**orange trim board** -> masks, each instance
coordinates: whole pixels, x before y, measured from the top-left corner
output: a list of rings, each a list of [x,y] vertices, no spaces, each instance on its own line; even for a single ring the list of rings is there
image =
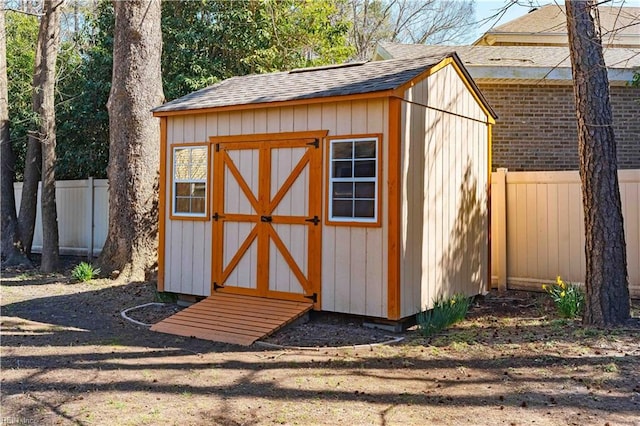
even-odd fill
[[[170,154],[171,176],[169,188],[170,191],[168,203],[169,209],[169,218],[172,220],[199,221],[208,221],[210,218],[210,209],[209,211],[211,188],[211,149],[209,144],[205,142],[192,142],[188,143],[172,143],[170,146]],[[174,171],[173,167],[174,163],[174,148],[183,148],[200,147],[206,148],[207,162],[207,172],[205,190],[205,214],[196,216],[186,215],[174,214],[173,209],[173,196],[174,186],[173,182],[174,176]],[[166,116],[162,118],[166,120]]]
[[[211,143],[221,143],[246,142],[266,142],[287,140],[290,141],[299,141],[303,139],[325,138],[328,133],[328,130],[320,130],[318,131],[284,132],[278,133],[245,134],[245,135],[217,136],[211,136],[209,139]],[[270,146],[274,146],[271,143]]]
[[[259,295],[266,295],[269,289],[270,258],[271,254],[269,240],[268,228],[270,225],[261,223],[257,225],[258,229],[258,236],[257,247],[258,251],[257,272],[257,287]],[[258,199],[259,205],[255,212],[260,214],[260,207],[269,205],[270,199],[270,189],[272,177],[271,170],[271,149],[267,149],[261,148],[259,156],[259,166]]]
[[[160,152],[159,175],[159,197],[158,204],[159,214],[158,218],[159,222],[158,235],[158,263],[157,286],[157,291],[164,292],[164,270],[165,260],[166,210],[166,188],[167,184],[166,179],[166,162],[167,140],[167,117],[160,117]]]
[[[155,117],[167,116],[172,116],[198,114],[204,114],[216,112],[239,111],[269,107],[281,107],[301,105],[347,101],[368,99],[383,98],[393,95],[394,90],[387,90],[375,92],[349,95],[322,97],[306,99],[271,102],[266,102],[205,108],[168,111],[162,111],[152,112]]]
[[[401,226],[400,221],[401,211],[400,192],[401,178],[401,126],[402,100],[398,98],[389,98],[389,113],[388,174],[388,182],[387,186],[388,196],[388,269],[387,317],[392,320],[401,319],[401,276],[400,265],[401,255],[400,244]]]
[[[492,131],[493,125],[489,122],[487,126],[488,128],[487,142],[488,170],[487,185],[486,189],[487,197],[487,215],[488,219],[487,230],[488,235],[487,246],[488,253],[487,256],[487,282],[485,286],[486,291],[490,291],[492,286],[491,282],[492,272],[491,268],[492,266],[492,245],[493,243],[491,237],[491,207],[492,201],[491,197],[492,155]]]
[[[368,133],[366,134],[352,134],[331,136],[326,138],[325,157],[326,155],[325,168],[325,196],[326,202],[324,206],[324,225],[329,226],[364,227],[380,227],[382,223],[382,208],[383,166],[384,157],[382,152],[384,135],[381,133]],[[354,220],[348,221],[341,221],[331,220],[329,216],[329,203],[331,202],[330,185],[331,166],[330,161],[331,155],[330,151],[331,147],[331,142],[335,140],[352,140],[362,138],[377,138],[377,144],[376,148],[377,154],[377,203],[377,217],[375,222],[362,222]]]

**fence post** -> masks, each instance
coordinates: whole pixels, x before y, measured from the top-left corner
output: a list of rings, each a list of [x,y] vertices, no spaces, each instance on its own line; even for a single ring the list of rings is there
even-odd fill
[[[93,259],[94,243],[94,215],[95,201],[94,178],[90,176],[87,181],[88,185],[89,199],[88,223],[89,227],[89,240],[87,257],[89,262],[91,263]]]
[[[506,188],[506,175],[509,169],[503,168],[498,168],[495,177],[495,191],[492,195],[495,199],[494,210],[492,210],[492,215],[495,215],[495,238],[494,243],[496,244],[497,282],[499,291],[503,292],[507,290],[507,217]]]

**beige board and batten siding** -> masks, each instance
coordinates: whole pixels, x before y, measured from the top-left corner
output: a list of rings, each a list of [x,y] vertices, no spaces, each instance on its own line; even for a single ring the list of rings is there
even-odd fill
[[[388,155],[388,100],[384,99],[365,100],[321,103],[307,105],[253,109],[195,115],[168,116],[167,147],[168,154],[172,144],[206,142],[210,137],[305,131],[328,130],[328,136],[344,136],[368,134],[383,134],[381,160],[384,164]],[[322,310],[382,317],[387,316],[387,253],[388,227],[386,221],[388,210],[386,203],[387,195],[385,184],[389,180],[384,166],[380,182],[383,187],[381,207],[382,226],[378,227],[356,227],[322,225],[322,283],[321,292]],[[206,296],[211,293],[211,221],[170,220],[169,214],[171,209],[170,184],[166,189],[165,264],[165,291]],[[326,168],[323,168],[323,207],[326,203]],[[171,176],[171,161],[167,161],[166,175]],[[215,191],[215,181],[211,190]]]
[[[170,215],[172,207],[171,191],[173,168],[173,160],[172,145],[200,143],[208,147],[206,115],[186,115],[184,116],[169,117],[167,124],[167,157],[165,174],[169,177],[165,190],[165,216],[166,220],[165,233],[165,258],[164,265],[165,291],[186,294],[205,296],[210,294],[211,276],[211,221],[193,220],[182,219],[178,220],[171,220]],[[209,157],[209,169],[213,164]]]
[[[510,288],[542,291],[541,284],[555,281],[556,275],[573,282],[584,282],[586,270],[584,219],[579,171],[543,172],[506,172],[501,169],[492,176],[492,219],[496,226],[492,226],[492,241],[506,240],[506,248],[498,244],[492,244],[492,280],[496,286],[501,279]],[[635,297],[640,297],[640,170],[618,170],[624,224],[630,294]],[[506,229],[498,227],[496,221],[500,214],[507,219]],[[501,200],[499,194],[505,194]],[[506,272],[503,264],[506,260]]]
[[[488,277],[488,226],[487,195],[488,173],[488,117],[451,64],[443,68],[405,91],[402,106],[402,140],[401,277],[401,308],[403,317],[433,306],[433,300],[440,296],[447,297],[457,293],[474,295],[484,291]]]

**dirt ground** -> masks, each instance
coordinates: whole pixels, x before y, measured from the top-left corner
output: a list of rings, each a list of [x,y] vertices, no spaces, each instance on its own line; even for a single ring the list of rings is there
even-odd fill
[[[320,315],[310,322],[272,336],[271,343],[310,347],[306,349],[284,349],[254,345],[248,348],[156,333],[121,318],[121,310],[155,300],[154,286],[144,282],[117,286],[108,280],[72,284],[68,274],[42,275],[33,272],[3,271],[1,283],[1,414],[2,424],[155,425],[431,425],[471,424],[476,425],[640,425],[640,330],[634,328],[605,330],[580,327],[580,323],[557,318],[543,294],[521,293],[492,294],[476,301],[466,321],[437,336],[425,340],[414,331],[403,332],[404,341],[393,345],[365,345],[338,349],[321,346],[375,342],[391,335],[387,333],[361,327],[362,318]],[[165,315],[166,311],[138,313],[144,319]],[[633,316],[640,316],[637,300]]]

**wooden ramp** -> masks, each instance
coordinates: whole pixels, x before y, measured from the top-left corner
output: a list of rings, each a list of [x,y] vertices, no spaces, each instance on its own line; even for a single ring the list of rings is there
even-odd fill
[[[242,295],[237,295],[226,293],[217,293],[195,304],[152,326],[150,330],[164,333],[248,346],[261,338],[271,334],[282,327],[300,317],[312,308],[312,303],[289,301]]]

